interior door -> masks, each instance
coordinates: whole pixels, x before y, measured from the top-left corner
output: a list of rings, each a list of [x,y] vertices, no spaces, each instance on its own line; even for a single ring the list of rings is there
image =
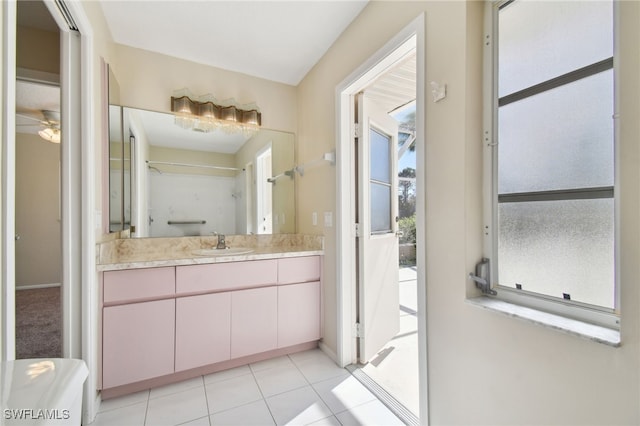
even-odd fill
[[[358,220],[359,224],[358,241],[358,321],[360,325],[358,344],[360,362],[367,362],[390,340],[399,332],[398,252],[397,215],[398,196],[397,175],[397,145],[398,123],[384,111],[380,110],[365,94],[359,94],[357,98],[358,128]]]

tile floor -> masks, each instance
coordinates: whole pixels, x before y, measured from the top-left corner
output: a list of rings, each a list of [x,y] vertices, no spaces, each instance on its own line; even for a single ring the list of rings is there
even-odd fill
[[[319,349],[315,349],[269,360],[121,397],[103,401],[92,426],[113,425],[244,425],[403,425],[401,421],[345,369],[340,368]]]

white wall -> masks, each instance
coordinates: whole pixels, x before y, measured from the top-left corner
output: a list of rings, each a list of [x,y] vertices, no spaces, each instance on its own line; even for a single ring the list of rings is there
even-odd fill
[[[482,2],[371,2],[299,85],[299,162],[308,161],[335,147],[335,88],[340,82],[420,13],[426,13],[426,80],[447,83],[449,96],[437,104],[426,102],[426,236],[427,316],[430,420],[432,424],[496,425],[535,424],[640,424],[640,295],[636,281],[640,273],[639,139],[640,135],[640,52],[636,46],[640,36],[640,2],[619,2],[622,40],[620,44],[621,81],[620,106],[621,244],[619,256],[622,299],[622,347],[614,348],[467,305],[465,299],[472,287],[466,277],[482,254],[482,162],[481,158],[482,114]],[[311,212],[336,211],[335,168],[320,168],[299,180],[300,233],[325,234],[325,342],[330,349],[336,350],[335,230],[311,225]]]
[[[183,236],[206,236],[214,233],[227,234],[233,234],[236,229],[236,202],[233,196],[235,189],[236,181],[234,177],[227,177],[187,174],[164,173],[160,174],[151,171],[149,178],[150,185],[149,208],[149,213],[153,220],[150,229],[150,236],[176,237]],[[168,221],[205,221],[205,224],[177,224],[169,225]]]

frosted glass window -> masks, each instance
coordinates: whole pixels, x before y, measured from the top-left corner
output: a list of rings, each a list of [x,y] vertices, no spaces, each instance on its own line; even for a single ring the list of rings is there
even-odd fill
[[[391,232],[391,186],[374,182],[371,182],[370,186],[371,220],[371,233],[380,233]]]
[[[372,128],[370,131],[370,174],[371,180],[375,180],[380,182],[391,183],[391,172],[390,149],[391,138],[389,136],[382,134]]]
[[[516,287],[517,283],[525,290],[556,297],[563,298],[563,293],[569,293],[571,300],[612,308],[614,307],[614,244],[613,199],[598,199],[594,200],[574,200],[510,203],[499,203],[498,279],[501,286]]]
[[[609,70],[504,106],[499,108],[499,167],[498,171],[499,193],[506,193],[606,186],[612,186],[614,180],[613,117],[613,70]]]
[[[613,4],[609,1],[540,1],[518,0],[501,9],[499,13],[499,97],[504,96],[613,56]]]

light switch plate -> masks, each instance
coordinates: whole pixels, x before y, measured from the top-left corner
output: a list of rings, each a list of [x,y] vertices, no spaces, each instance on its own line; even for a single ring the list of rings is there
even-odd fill
[[[318,222],[318,217],[317,212],[313,212],[312,215],[312,224],[315,226],[317,226]]]
[[[327,227],[332,227],[332,212],[325,212],[324,215],[324,226]]]

